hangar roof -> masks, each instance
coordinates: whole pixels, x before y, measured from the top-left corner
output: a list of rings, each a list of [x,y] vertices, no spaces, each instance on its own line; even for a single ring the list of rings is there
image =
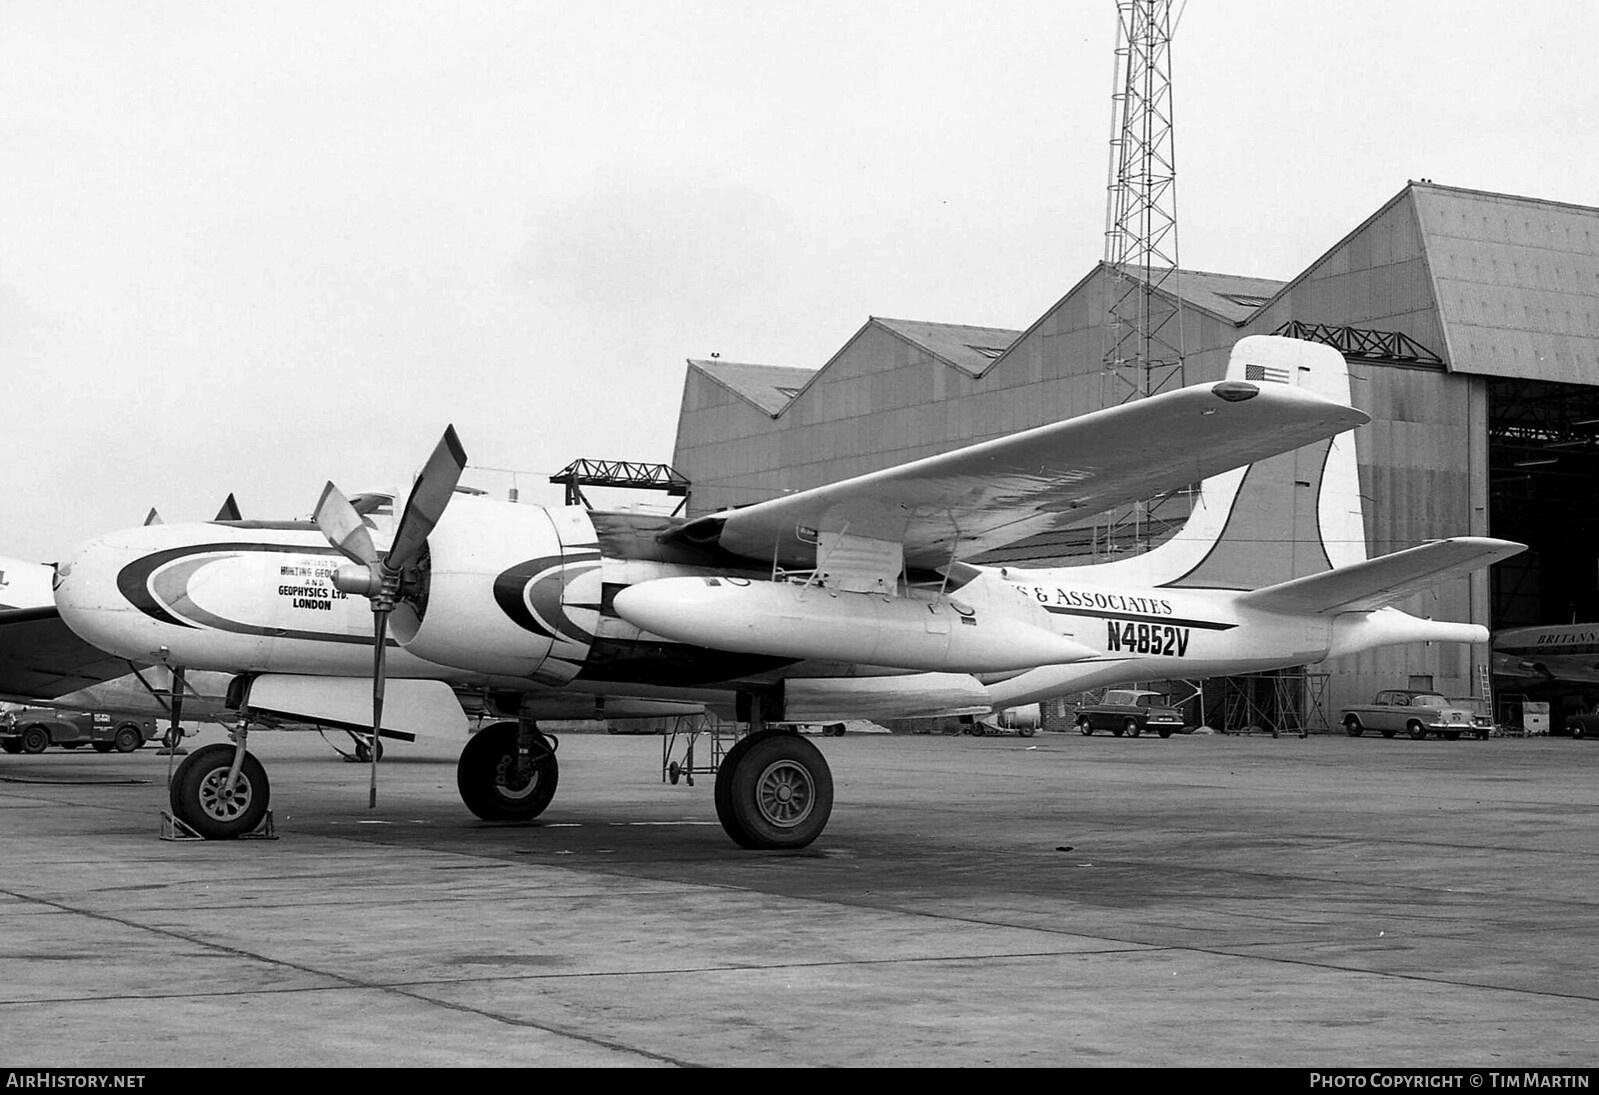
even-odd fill
[[[772,417],[776,417],[792,399],[815,375],[816,369],[723,361],[719,359],[688,359],[689,368],[698,370],[717,383]]]
[[[1290,282],[1181,268],[1165,285],[1180,293],[1184,303],[1237,327],[1317,274],[1337,255],[1368,247],[1360,238],[1389,211],[1408,207],[1432,296],[1449,369],[1458,372],[1592,384],[1599,378],[1599,208],[1413,182]],[[865,326],[884,329],[970,377],[983,377],[1026,332],[1006,328],[870,317]],[[821,379],[826,370],[695,359],[688,364],[775,420],[802,389]],[[1103,267],[1102,263],[1062,299],[1070,299]],[[1056,310],[1052,307],[1033,326],[1042,323]]]
[[[1177,289],[1185,304],[1200,308],[1234,323],[1243,323],[1286,284],[1279,280],[1179,269]]]
[[[884,327],[950,365],[974,377],[982,375],[1023,332],[1017,330],[967,325],[903,320],[872,316],[869,322]]]
[[[1588,384],[1599,381],[1599,208],[1413,182],[1405,191],[1413,200],[1452,371]]]
[[[876,326],[887,330],[950,366],[974,377],[981,376],[1022,333],[1015,329],[870,317],[862,329]],[[825,370],[724,361],[717,359],[689,359],[688,364],[774,419],[779,416],[798,393]]]
[[[1305,302],[1315,313],[1290,317],[1307,321],[1391,324],[1443,356],[1450,371],[1591,385],[1599,381],[1599,208],[1413,181],[1277,292],[1274,302],[1297,296],[1298,287],[1321,282],[1325,294]],[[1419,267],[1414,274],[1406,268],[1413,258]]]

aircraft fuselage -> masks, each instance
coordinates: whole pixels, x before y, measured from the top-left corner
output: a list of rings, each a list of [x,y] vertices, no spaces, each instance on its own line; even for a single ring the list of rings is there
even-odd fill
[[[667,519],[462,499],[458,500],[430,538],[430,568],[422,595],[394,612],[390,675],[512,687],[702,699],[710,692],[771,688],[784,678],[904,677],[922,672],[968,675],[987,702],[962,705],[1004,707],[1068,692],[1128,681],[1234,673],[1319,661],[1335,642],[1332,619],[1251,612],[1228,590],[1159,589],[1096,581],[1095,566],[1049,570],[964,568],[959,580],[901,584],[896,596],[831,589],[796,578],[774,583],[770,572],[691,545],[664,545],[655,536]],[[146,661],[163,648],[171,664],[229,672],[365,676],[371,665],[371,614],[365,598],[340,592],[331,579],[344,560],[312,527],[255,521],[136,528],[95,541],[62,567],[56,595],[63,617],[85,640],[122,656]],[[615,611],[619,593],[670,578],[692,599],[701,586],[710,605],[691,626],[662,618],[663,635],[644,630]],[[728,593],[762,602],[765,617],[716,616],[714,598]],[[928,715],[946,713],[949,697],[930,687]],[[701,625],[725,618],[723,632]]]

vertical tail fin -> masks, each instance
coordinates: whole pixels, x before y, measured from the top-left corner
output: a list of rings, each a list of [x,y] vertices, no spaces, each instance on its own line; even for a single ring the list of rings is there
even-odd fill
[[[1179,588],[1253,589],[1363,561],[1367,555],[1353,431],[1337,437],[1205,480],[1187,523],[1174,537],[1141,556],[1100,565],[1108,578],[1149,585]],[[1250,336],[1238,341],[1232,352],[1226,378],[1260,384],[1292,384],[1347,404],[1351,401],[1347,365],[1338,350],[1320,344],[1274,336]]]

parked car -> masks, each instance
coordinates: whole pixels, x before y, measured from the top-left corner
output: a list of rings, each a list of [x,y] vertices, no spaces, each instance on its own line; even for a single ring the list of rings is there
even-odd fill
[[[1498,728],[1492,712],[1489,700],[1476,697],[1448,697],[1450,704],[1457,706],[1470,712],[1472,724],[1471,732],[1479,739],[1485,739],[1491,736]]]
[[[0,749],[8,753],[38,754],[53,745],[76,748],[87,745],[100,752],[133,752],[149,741],[160,737],[162,732],[154,719],[112,715],[104,712],[78,712],[41,708],[24,708],[0,716]]]
[[[1349,736],[1358,737],[1370,728],[1391,739],[1402,729],[1412,738],[1419,740],[1434,732],[1449,740],[1456,740],[1466,733],[1485,738],[1491,730],[1491,719],[1487,730],[1474,723],[1474,712],[1457,704],[1434,691],[1406,689],[1393,689],[1378,692],[1372,704],[1346,707],[1340,712],[1340,721]]]
[[[1599,704],[1590,710],[1566,716],[1563,722],[1565,730],[1574,738],[1585,738],[1599,737]]]
[[[1082,734],[1090,735],[1096,730],[1108,730],[1115,736],[1138,736],[1146,729],[1155,730],[1163,739],[1184,728],[1184,720],[1180,710],[1170,705],[1166,695],[1148,690],[1113,689],[1106,691],[1098,702],[1077,707],[1075,723]]]

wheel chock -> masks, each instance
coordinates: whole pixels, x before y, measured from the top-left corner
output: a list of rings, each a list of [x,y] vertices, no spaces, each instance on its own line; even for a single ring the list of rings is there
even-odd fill
[[[198,832],[166,810],[162,810],[160,838],[165,841],[196,841],[204,839]]]
[[[160,839],[166,841],[201,841],[206,839],[189,825],[166,810],[161,810],[162,821]],[[257,827],[250,832],[242,834],[237,839],[246,840],[277,840],[273,811],[268,809]]]
[[[256,828],[250,832],[241,835],[240,839],[250,839],[273,840],[279,839],[276,833],[273,811],[269,808]]]

